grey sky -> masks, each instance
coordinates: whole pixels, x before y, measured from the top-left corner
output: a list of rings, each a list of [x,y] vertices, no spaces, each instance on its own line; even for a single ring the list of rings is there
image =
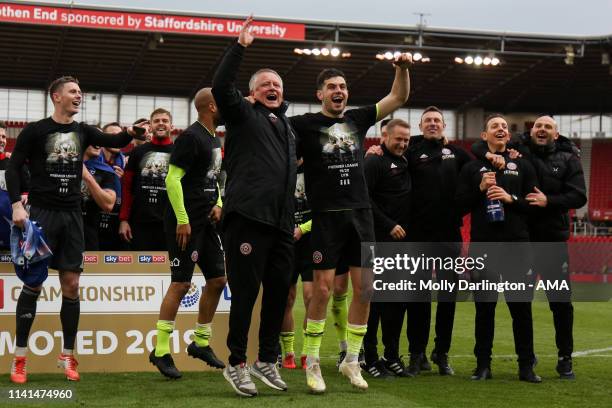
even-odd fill
[[[411,0],[333,0],[301,0],[297,1],[285,0],[253,0],[249,1],[229,0],[76,0],[75,5],[99,5],[139,9],[191,12],[198,14],[227,14],[265,16],[281,18],[414,26],[418,21],[418,16],[412,14],[419,12],[431,14],[425,17],[428,26],[448,28],[505,32],[572,35],[612,35],[612,0]],[[71,0],[41,0],[48,3],[69,4]]]

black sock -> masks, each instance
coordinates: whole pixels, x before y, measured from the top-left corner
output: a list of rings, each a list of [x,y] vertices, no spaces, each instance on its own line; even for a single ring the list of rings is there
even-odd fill
[[[62,325],[64,349],[68,349],[73,350],[78,328],[80,312],[80,298],[71,299],[64,296],[62,299],[62,304],[60,312],[60,318]]]
[[[18,298],[16,309],[16,347],[27,347],[29,333],[36,314],[37,301],[40,291],[35,291],[24,286]]]

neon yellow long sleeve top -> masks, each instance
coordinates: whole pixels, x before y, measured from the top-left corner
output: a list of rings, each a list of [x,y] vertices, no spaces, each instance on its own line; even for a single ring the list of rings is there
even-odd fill
[[[185,208],[181,180],[185,174],[185,170],[170,163],[168,173],[165,180],[167,194],[177,220],[177,224],[189,224],[189,219]]]
[[[170,164],[168,173],[165,180],[167,194],[177,220],[177,224],[189,224],[189,219],[184,204],[184,200],[181,179],[186,174],[185,170],[175,165]],[[216,205],[221,208],[223,204],[218,183],[217,188],[219,193]]]

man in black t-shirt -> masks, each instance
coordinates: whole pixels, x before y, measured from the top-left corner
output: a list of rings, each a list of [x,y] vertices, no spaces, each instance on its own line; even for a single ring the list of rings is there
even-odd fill
[[[173,145],[170,135],[173,128],[171,112],[159,107],[151,113],[150,120],[153,136],[150,143],[146,143],[133,149],[122,179],[122,202],[119,216],[120,222],[119,233],[125,241],[131,242],[131,249],[137,251],[142,250],[167,251],[165,236],[160,233],[163,229],[163,217],[168,201],[165,183],[165,179],[168,172],[169,160]]]
[[[212,367],[221,368],[226,367],[216,356],[209,344],[212,333],[212,321],[221,294],[226,284],[223,249],[214,225],[221,219],[221,204],[217,180],[221,166],[221,144],[214,132],[221,119],[210,88],[204,88],[195,95],[194,102],[199,118],[177,138],[170,159],[169,171],[165,181],[171,206],[166,209],[164,221],[172,275],[170,285],[162,303],[157,324],[157,345],[148,358],[167,377],[178,378],[182,375],[175,366],[171,355],[169,338],[174,329],[174,323],[181,300],[190,289],[195,263],[199,266],[206,279],[206,284],[199,305],[199,312],[194,334],[194,340],[187,348],[188,355],[202,360]]]
[[[80,312],[79,280],[83,265],[82,254],[84,250],[83,222],[80,204],[81,198],[80,191],[83,168],[83,154],[88,145],[121,147],[127,145],[134,136],[144,134],[143,129],[131,128],[119,135],[108,135],[92,126],[74,121],[73,116],[79,113],[82,100],[82,95],[77,79],[70,77],[61,77],[52,82],[49,88],[49,94],[54,106],[54,111],[51,117],[30,124],[24,128],[18,138],[6,174],[7,185],[13,208],[13,223],[22,228],[28,216],[43,226],[46,241],[53,253],[49,266],[58,270],[62,294],[62,303],[60,314],[63,332],[63,350],[58,359],[58,365],[63,367],[66,378],[77,382],[80,378],[73,352]],[[36,304],[42,285],[33,288],[24,286],[17,302],[16,313],[16,349],[10,379],[15,383],[25,383],[27,379],[25,367],[28,335],[36,313]],[[21,201],[21,190],[20,173],[27,160],[31,176],[29,194],[30,212],[29,216]]]
[[[83,223],[85,243],[85,250],[90,251],[95,251],[99,250],[99,228],[101,211],[111,211],[115,203],[116,197],[116,193],[114,189],[114,179],[115,175],[111,168],[100,160],[101,150],[99,146],[89,146],[86,150],[83,156],[84,163],[81,188]]]
[[[294,266],[290,289],[280,334],[280,338],[283,351],[283,368],[294,369],[298,367],[295,360],[294,342],[295,336],[295,325],[293,315],[293,308],[297,294],[297,281],[301,276],[304,307],[307,311],[312,294],[312,251],[310,243],[310,232],[312,227],[311,212],[306,195],[303,168],[299,159],[298,163],[295,192],[295,224],[293,236],[295,243]],[[305,348],[303,348],[300,367],[305,368]]]
[[[322,112],[292,117],[291,122],[299,140],[297,156],[304,158],[307,195],[313,212],[312,242],[314,270],[314,292],[308,311],[306,338],[307,365],[306,374],[308,387],[312,393],[323,393],[326,387],[320,371],[319,360],[319,350],[325,323],[327,305],[333,286],[335,271],[341,258],[349,264],[353,290],[353,297],[349,310],[347,333],[348,351],[339,368],[356,388],[367,389],[367,383],[361,376],[358,356],[366,330],[369,310],[369,302],[362,287],[361,254],[361,242],[374,242],[373,222],[367,187],[363,170],[363,144],[367,131],[375,122],[401,107],[408,100],[409,88],[408,66],[412,57],[404,54],[395,61],[395,79],[390,93],[375,105],[345,111],[348,98],[348,92],[345,75],[337,69],[322,70],[317,79],[317,96],[322,104]]]

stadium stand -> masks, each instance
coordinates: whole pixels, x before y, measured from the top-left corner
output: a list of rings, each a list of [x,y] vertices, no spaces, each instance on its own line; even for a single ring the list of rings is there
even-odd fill
[[[612,219],[612,181],[611,175],[612,173],[612,141],[602,140],[594,140],[591,154],[589,192],[589,208],[591,211],[591,220],[597,220]],[[606,217],[605,213],[610,214]]]

